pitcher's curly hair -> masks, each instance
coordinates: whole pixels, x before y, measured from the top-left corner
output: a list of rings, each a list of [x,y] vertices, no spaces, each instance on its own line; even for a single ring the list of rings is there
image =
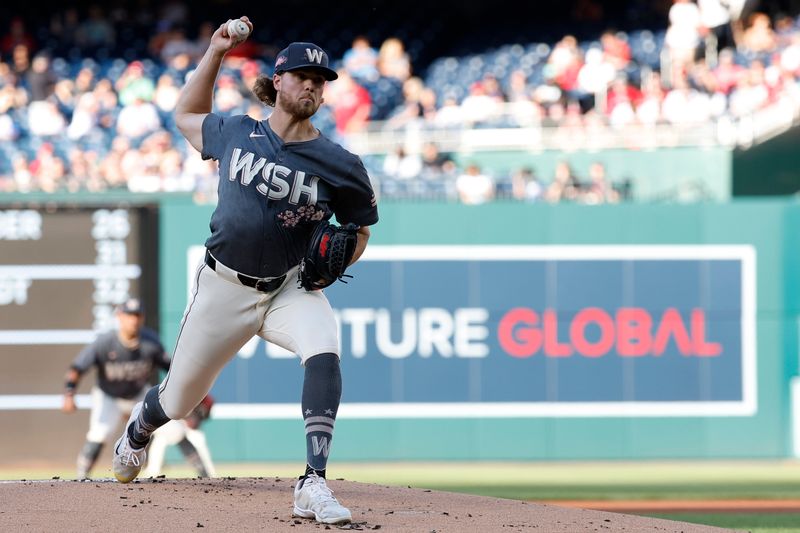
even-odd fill
[[[262,75],[258,76],[254,84],[252,91],[259,100],[269,106],[274,107],[277,99],[277,92],[274,86],[273,81],[271,76]]]

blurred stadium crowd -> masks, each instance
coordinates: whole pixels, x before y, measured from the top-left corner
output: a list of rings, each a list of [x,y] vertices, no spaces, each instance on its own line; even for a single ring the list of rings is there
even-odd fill
[[[484,48],[460,54],[457,45],[423,61],[425,47],[437,25],[415,37],[395,37],[348,36],[346,46],[329,48],[341,77],[326,88],[326,103],[314,119],[319,129],[345,145],[380,137],[397,140],[382,150],[359,150],[383,197],[446,198],[477,204],[497,197],[529,201],[618,202],[631,196],[626,184],[607,178],[601,162],[576,172],[566,160],[557,166],[554,176],[541,177],[529,166],[498,175],[447,149],[447,132],[499,128],[548,132],[548,146],[568,151],[593,139],[610,138],[614,132],[634,131],[625,142],[641,148],[648,138],[641,132],[695,130],[700,124],[712,124],[719,130],[769,108],[796,117],[800,106],[800,27],[796,14],[750,7],[745,1],[683,0],[663,1],[654,27],[615,28],[603,14],[602,1],[574,1],[571,17],[594,21],[594,32],[581,36],[566,32],[548,41],[495,34]],[[46,24],[33,29],[28,17],[8,17],[0,37],[0,192],[100,192],[119,189],[135,192],[191,192],[198,201],[215,201],[216,167],[185,144],[171,117],[181,85],[204,52],[215,25],[205,22],[190,28],[192,4],[170,0],[144,14],[100,6],[56,8]],[[258,75],[270,75],[275,52],[285,43],[259,32],[227,56],[214,97],[214,111],[227,115],[245,113],[262,120],[270,113],[249,91]],[[416,132],[416,143],[408,143],[408,132]]]

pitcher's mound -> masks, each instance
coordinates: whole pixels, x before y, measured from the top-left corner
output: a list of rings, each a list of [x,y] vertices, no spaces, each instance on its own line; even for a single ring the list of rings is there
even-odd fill
[[[380,530],[392,532],[459,532],[535,531],[544,533],[559,532],[693,533],[727,531],[719,528],[613,513],[413,488],[402,488],[330,479],[329,484],[339,501],[352,511],[353,523],[343,526],[327,526],[291,516],[294,478],[223,478],[218,479],[144,479],[125,485],[107,479],[86,481],[47,480],[0,482],[0,531],[56,531],[60,532],[115,531],[179,532],[188,531],[245,531]]]

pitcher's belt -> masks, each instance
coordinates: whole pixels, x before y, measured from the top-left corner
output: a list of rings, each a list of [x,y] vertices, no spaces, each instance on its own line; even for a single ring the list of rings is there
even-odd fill
[[[253,288],[261,292],[271,292],[277,289],[282,285],[286,278],[286,274],[272,278],[256,278],[235,271],[219,262],[206,249],[205,259],[205,263],[222,277],[230,281],[239,283],[245,286]]]

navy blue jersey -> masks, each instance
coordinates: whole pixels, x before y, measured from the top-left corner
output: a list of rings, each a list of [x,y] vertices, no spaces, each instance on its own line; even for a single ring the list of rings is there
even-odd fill
[[[94,342],[87,346],[78,354],[71,367],[83,374],[93,366],[97,368],[99,388],[108,395],[117,398],[130,399],[136,397],[148,383],[153,371],[157,368],[169,369],[169,358],[155,332],[147,328],[142,328],[139,344],[135,349],[126,348],[119,339],[117,331],[110,331],[100,335]]]
[[[227,118],[212,113],[207,115],[202,125],[203,159],[213,158],[219,162],[218,204],[210,223],[211,235],[205,244],[213,256],[227,266],[241,273],[260,278],[280,276],[299,263],[304,254],[314,225],[335,215],[338,222],[368,226],[377,222],[378,216],[374,193],[367,173],[360,158],[322,136],[309,141],[284,143],[272,130],[267,121],[257,121],[244,115]]]

